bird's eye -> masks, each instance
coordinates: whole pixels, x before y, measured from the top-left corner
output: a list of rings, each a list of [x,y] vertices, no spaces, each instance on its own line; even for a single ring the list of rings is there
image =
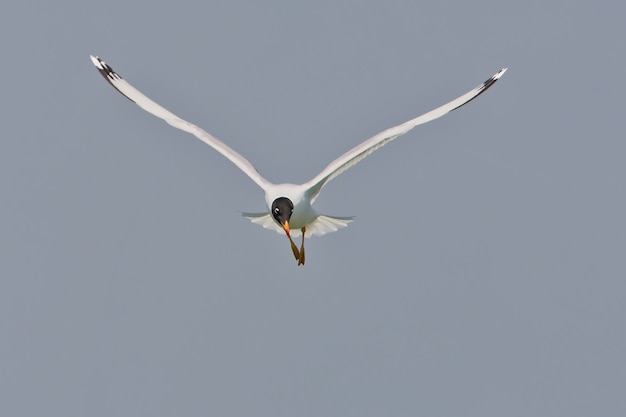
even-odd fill
[[[274,210],[274,214],[278,215],[280,213],[280,209],[279,208],[275,208]]]

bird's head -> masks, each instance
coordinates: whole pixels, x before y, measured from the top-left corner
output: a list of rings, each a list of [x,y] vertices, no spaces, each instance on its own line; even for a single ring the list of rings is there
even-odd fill
[[[289,220],[292,214],[294,207],[292,201],[285,197],[280,197],[273,201],[271,209],[271,213],[273,217],[283,228],[288,236],[290,236]]]

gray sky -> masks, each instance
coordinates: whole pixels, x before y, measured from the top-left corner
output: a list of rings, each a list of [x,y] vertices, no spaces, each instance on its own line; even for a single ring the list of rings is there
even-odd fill
[[[512,2],[316,1],[307,5],[285,1],[142,2],[114,0],[94,3],[63,0],[36,5],[12,0],[0,15],[3,73],[0,166],[0,335],[0,414],[4,416],[577,416],[626,414],[625,250],[626,222],[624,113],[625,7],[617,2]],[[327,214],[358,216],[348,229],[308,241],[306,267],[296,267],[286,238],[241,219],[238,212],[264,210],[263,193],[216,151],[137,108],[107,85],[89,61],[88,54],[100,55],[134,85],[178,114],[208,130],[246,156],[272,182],[305,182],[343,152],[374,134],[459,96],[505,66],[510,68],[495,87],[462,109],[418,128],[341,175],[324,189],[315,206]]]

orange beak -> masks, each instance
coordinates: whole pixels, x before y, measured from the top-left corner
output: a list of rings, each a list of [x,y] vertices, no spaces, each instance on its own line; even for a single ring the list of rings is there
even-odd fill
[[[290,237],[290,229],[289,224],[287,220],[285,220],[285,222],[283,224],[283,228],[285,231],[288,237]]]

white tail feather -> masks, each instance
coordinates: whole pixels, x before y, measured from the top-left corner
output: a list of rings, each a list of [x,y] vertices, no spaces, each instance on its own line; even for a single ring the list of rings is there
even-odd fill
[[[338,229],[347,227],[354,219],[353,217],[338,217],[323,215],[319,215],[310,223],[306,225],[306,236],[321,236],[325,234],[337,231]],[[247,218],[253,223],[260,225],[264,228],[276,231],[277,233],[284,234],[284,230],[276,223],[269,213],[242,213],[243,216]],[[289,232],[293,238],[299,237],[301,234],[301,229],[293,229]]]

